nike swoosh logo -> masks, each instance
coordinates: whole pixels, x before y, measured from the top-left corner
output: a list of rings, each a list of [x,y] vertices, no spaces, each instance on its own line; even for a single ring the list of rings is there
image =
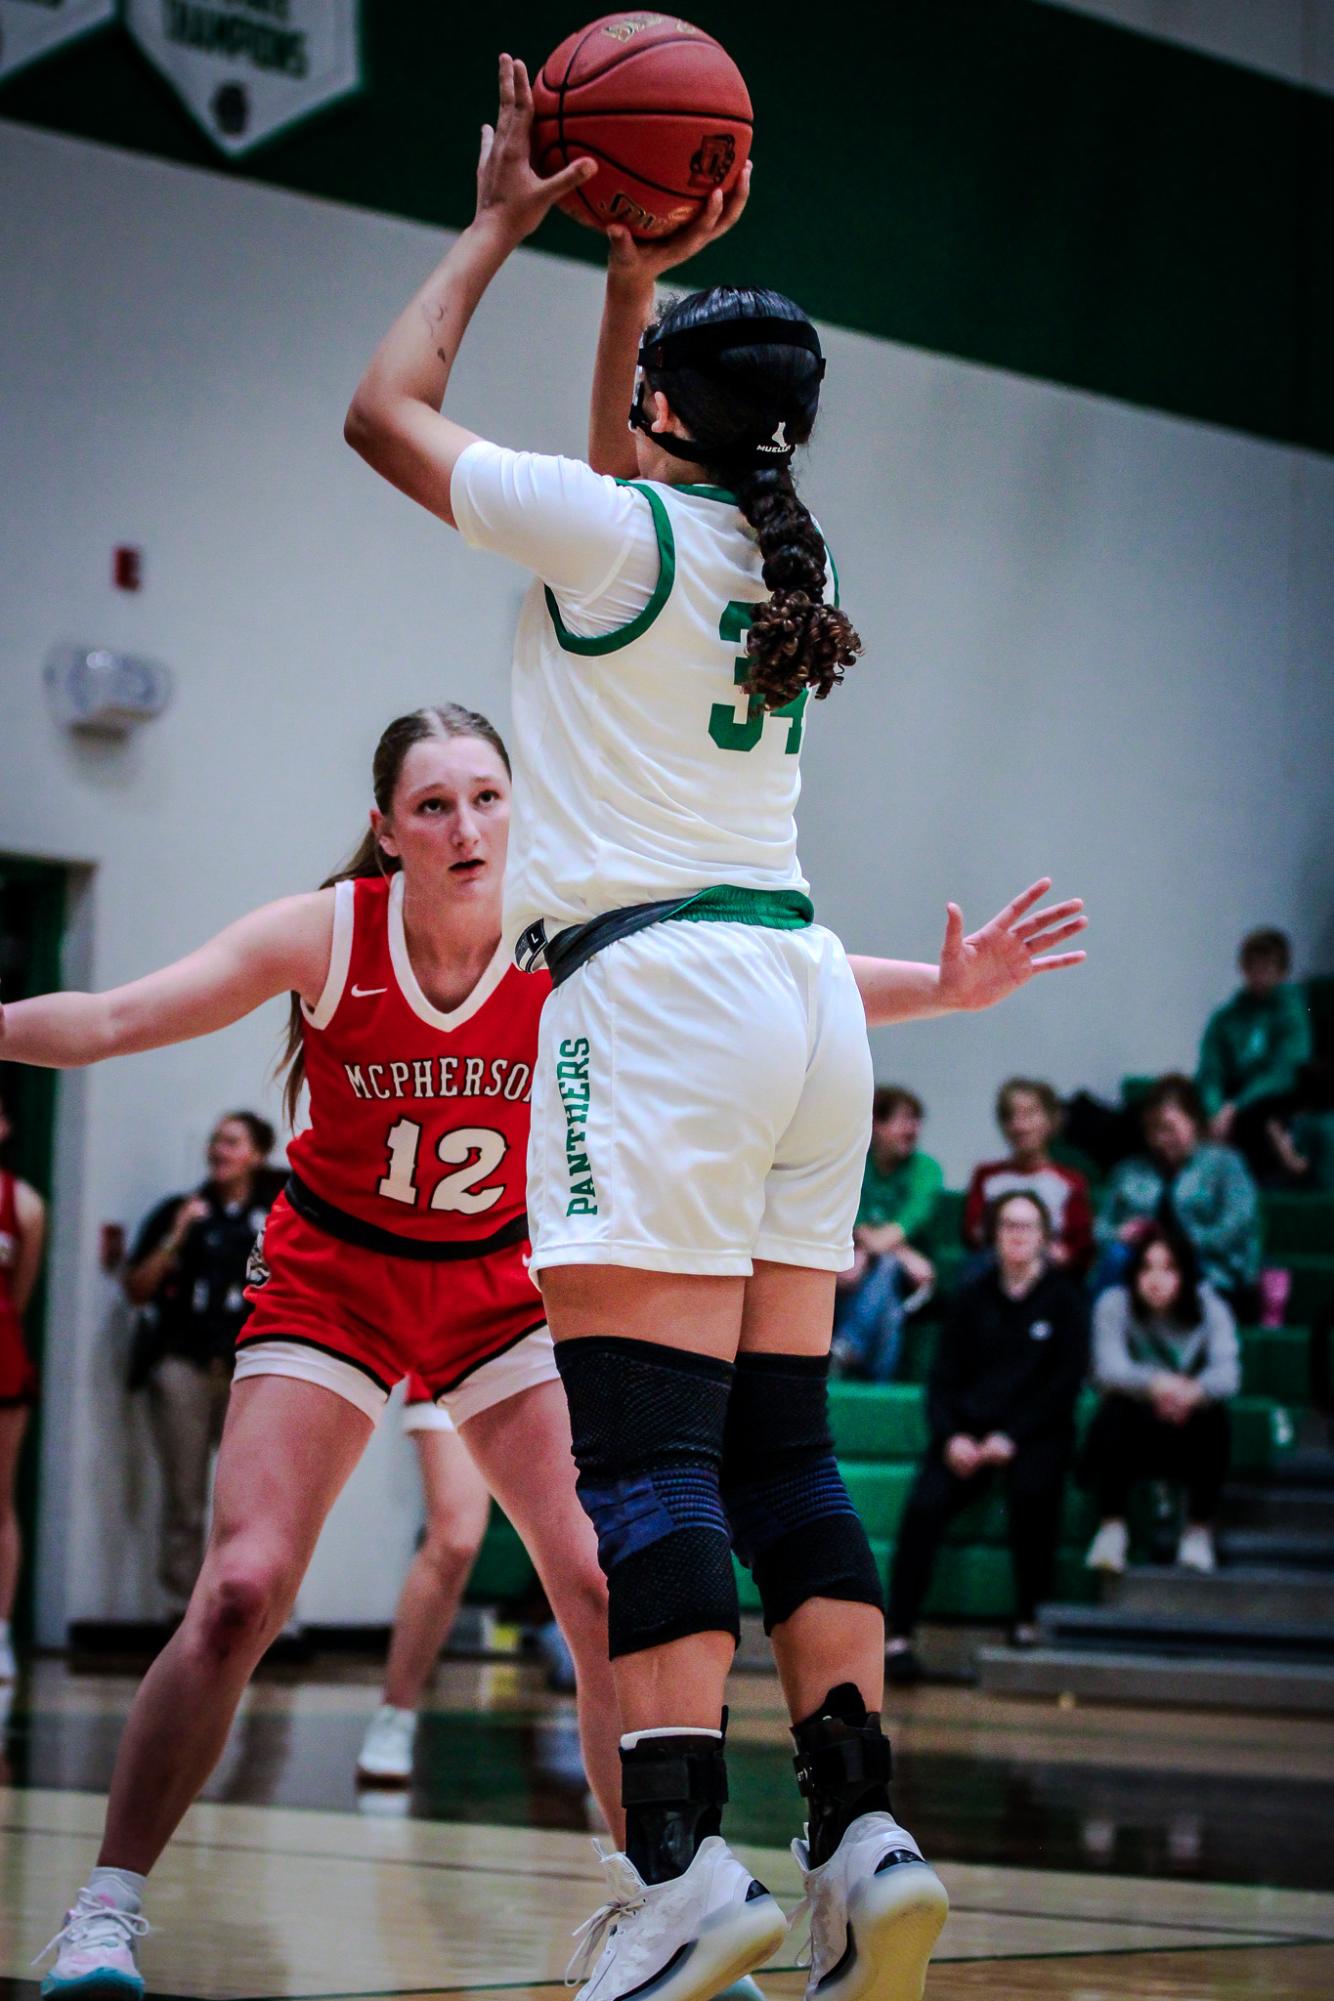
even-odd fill
[[[355,998],[373,997],[387,992],[387,986],[376,989],[367,989],[361,988],[354,984],[351,989],[351,995]]]

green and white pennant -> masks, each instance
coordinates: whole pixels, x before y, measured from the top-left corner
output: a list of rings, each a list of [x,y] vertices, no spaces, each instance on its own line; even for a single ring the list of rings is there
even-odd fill
[[[359,0],[124,0],[125,26],[144,54],[173,87],[194,118],[222,151],[238,156],[361,88]]]

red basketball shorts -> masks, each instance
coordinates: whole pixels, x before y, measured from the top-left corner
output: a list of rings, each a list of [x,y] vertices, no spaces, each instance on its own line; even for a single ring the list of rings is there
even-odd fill
[[[238,1339],[237,1381],[258,1374],[281,1374],[324,1384],[377,1418],[397,1381],[416,1374],[431,1400],[443,1403],[456,1423],[538,1381],[555,1380],[554,1354],[539,1293],[527,1270],[526,1244],[509,1246],[482,1257],[432,1263],[366,1249],[333,1237],[296,1214],[284,1194],[269,1214],[245,1294],[253,1309]]]

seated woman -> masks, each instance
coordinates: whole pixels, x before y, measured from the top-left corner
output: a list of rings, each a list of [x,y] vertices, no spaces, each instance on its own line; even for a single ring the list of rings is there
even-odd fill
[[[1094,1279],[1095,1293],[1123,1282],[1137,1243],[1156,1222],[1189,1238],[1204,1278],[1241,1318],[1255,1311],[1261,1242],[1258,1192],[1243,1161],[1227,1147],[1207,1142],[1204,1108],[1192,1079],[1172,1072],[1158,1079],[1141,1102],[1141,1119],[1147,1150],[1122,1162],[1113,1172],[1094,1226],[1101,1255]]]
[[[1051,1083],[1015,1076],[1002,1084],[996,1098],[995,1117],[1010,1150],[1006,1158],[980,1163],[971,1176],[962,1216],[963,1241],[976,1252],[985,1247],[988,1208],[1002,1195],[1018,1189],[1030,1190],[1041,1197],[1052,1219],[1051,1261],[1082,1277],[1093,1256],[1092,1214],[1087,1178],[1077,1169],[1054,1161],[1050,1150],[1062,1123],[1061,1101]]]
[[[1088,1568],[1118,1574],[1125,1569],[1128,1539],[1126,1519],[1129,1491],[1135,1480],[1157,1477],[1179,1482],[1186,1488],[1189,1516],[1178,1545],[1177,1563],[1205,1574],[1215,1569],[1213,1525],[1229,1461],[1230,1433],[1226,1404],[1240,1387],[1240,1351],[1234,1319],[1225,1302],[1201,1279],[1194,1249],[1182,1233],[1154,1224],[1135,1243],[1125,1283],[1100,1295],[1093,1316],[1094,1380],[1103,1397],[1084,1447],[1081,1479],[1096,1495],[1101,1523],[1086,1556]]]
[[[854,1232],[854,1263],[837,1280],[833,1358],[837,1373],[873,1381],[890,1381],[896,1372],[905,1316],[930,1298],[935,1278],[934,1266],[926,1252],[943,1183],[941,1166],[918,1146],[925,1109],[921,1100],[903,1085],[877,1085],[872,1103],[872,1128]]]
[[[996,1261],[960,1289],[940,1340],[929,1384],[927,1410],[932,1438],[902,1516],[890,1585],[886,1673],[893,1682],[913,1680],[919,1672],[911,1637],[930,1583],[937,1549],[952,1519],[986,1489],[995,1470],[1004,1468],[1016,1598],[1015,1644],[1033,1644],[1036,1607],[1049,1590],[1059,1532],[1062,1495],[1074,1445],[1074,1409],[1088,1363],[1088,1311],[1082,1287],[1050,1262],[1051,1221],[1040,1196],[1017,1190],[996,1202],[988,1224]]]

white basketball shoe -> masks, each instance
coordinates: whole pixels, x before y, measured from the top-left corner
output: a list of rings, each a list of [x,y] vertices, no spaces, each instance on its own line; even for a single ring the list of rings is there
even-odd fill
[[[860,1816],[849,1826],[832,1858],[811,1869],[805,1840],[793,1841],[792,1850],[803,1873],[810,1918],[810,1966],[806,2001],[921,2001],[926,1970],[949,1908],[947,1893],[937,1874],[924,1860],[915,1840],[887,1812],[872,1812]]]
[[[141,2001],[145,1985],[136,1960],[137,1940],[152,1928],[137,1908],[122,1909],[110,1896],[85,1886],[79,1893],[61,1929],[37,1957],[55,1950],[56,1960],[40,1986],[45,2001]]]
[[[621,2001],[650,1987],[654,2001],[708,2001],[768,1959],[786,1934],[786,1920],[777,1902],[734,1855],[720,1836],[706,1837],[683,1875],[661,1883],[646,1885],[625,1853],[610,1853],[595,1842],[607,1878],[608,1900],[574,1933],[579,1944],[567,1970],[567,1982],[584,1981],[575,2001]]]
[[[408,1785],[412,1777],[414,1744],[417,1727],[416,1711],[384,1704],[377,1710],[368,1727],[357,1759],[357,1779],[363,1784],[395,1787]]]

